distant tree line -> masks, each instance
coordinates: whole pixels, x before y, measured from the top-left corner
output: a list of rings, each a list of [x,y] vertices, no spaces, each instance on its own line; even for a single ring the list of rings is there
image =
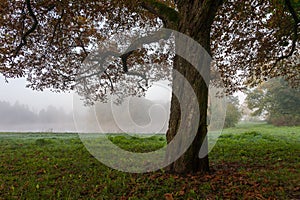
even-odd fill
[[[49,106],[45,109],[40,110],[38,113],[33,112],[28,106],[28,105],[21,104],[17,102],[16,103],[12,105],[8,102],[4,101],[0,101],[0,125],[26,124],[37,123],[65,123],[72,122],[73,119],[71,114],[67,114],[63,109],[59,109],[53,106]]]

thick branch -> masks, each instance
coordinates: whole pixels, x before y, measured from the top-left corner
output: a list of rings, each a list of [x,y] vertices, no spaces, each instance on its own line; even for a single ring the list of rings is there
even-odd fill
[[[145,0],[141,2],[141,7],[160,18],[163,22],[165,27],[167,28],[174,29],[178,26],[179,15],[177,11],[172,8],[171,8],[165,4],[158,2],[154,0]]]
[[[170,33],[168,33],[164,31],[158,31],[154,33],[154,34],[139,38],[134,41],[133,42],[122,55],[118,56],[122,59],[123,66],[123,70],[126,74],[128,71],[127,60],[129,56],[137,50],[142,48],[142,45],[146,44],[150,44],[154,42],[158,42],[161,39],[167,39],[170,37]]]
[[[92,65],[87,67],[88,68],[83,71],[79,72],[79,75],[82,75],[75,81],[79,82],[83,80],[91,77],[97,75],[104,73],[106,69],[103,68],[103,65],[106,59],[111,56],[115,57],[119,57],[120,55],[121,54],[112,51],[109,51],[105,52],[101,52],[98,54],[88,56],[86,62],[96,62],[96,63]],[[94,73],[89,74],[87,73],[92,72]],[[96,72],[93,72],[94,71]]]
[[[27,43],[27,37],[36,30],[36,29],[38,25],[38,21],[36,15],[35,15],[33,10],[32,9],[31,5],[30,0],[26,0],[26,4],[29,14],[32,19],[33,23],[30,29],[23,35],[22,35],[20,44],[19,45],[16,49],[14,53],[14,57],[15,56],[18,54],[22,47],[26,45]]]
[[[273,68],[282,60],[286,59],[292,56],[296,49],[297,41],[299,40],[299,36],[298,32],[299,26],[300,24],[299,19],[296,12],[291,4],[290,0],[285,0],[285,3],[288,9],[292,16],[294,21],[293,32],[294,35],[292,41],[292,46],[290,52],[286,55],[280,56],[282,57],[277,58],[274,64]]]
[[[211,26],[213,23],[218,10],[220,7],[224,2],[223,0],[204,0],[201,5],[200,9],[196,15],[198,15],[192,19],[191,18],[193,26],[198,27],[198,29],[193,29],[196,30],[194,31],[199,30],[200,27],[210,32],[211,30]],[[205,21],[207,23],[202,23]],[[203,45],[202,43],[201,45]],[[208,45],[210,45],[209,43]]]
[[[299,19],[297,14],[290,1],[291,0],[285,0],[285,3],[294,20],[296,25],[300,24],[299,23]]]
[[[113,57],[117,57],[121,58],[123,70],[123,72],[127,74],[128,75],[134,76],[138,76],[142,78],[141,80],[145,80],[147,86],[148,82],[146,75],[135,72],[129,71],[128,68],[127,64],[127,60],[131,54],[132,54],[137,50],[143,48],[143,45],[148,44],[150,44],[154,42],[158,42],[159,40],[163,39],[167,40],[171,35],[171,33],[169,32],[161,31],[157,31],[150,35],[136,39],[131,44],[125,51],[123,54],[113,51],[100,52],[94,55],[90,55],[90,57],[88,57],[87,63],[92,62],[96,62],[96,63],[89,66],[84,71],[78,72],[81,76],[76,79],[78,85],[81,81],[90,77],[104,73],[109,77],[109,74],[106,73],[106,69],[103,66],[103,65],[107,58],[111,56]],[[110,79],[111,84],[112,86],[112,82]]]

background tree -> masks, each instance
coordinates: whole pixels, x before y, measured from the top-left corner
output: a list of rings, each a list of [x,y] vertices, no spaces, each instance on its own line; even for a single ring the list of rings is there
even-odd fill
[[[17,102],[12,105],[8,102],[4,101],[0,101],[0,125],[4,125],[2,126],[6,127],[6,125],[10,125],[10,127],[13,127],[13,125],[32,124],[31,125],[37,124],[58,123],[73,123],[72,117],[73,118],[71,113],[66,113],[63,109],[59,109],[52,106],[48,106],[48,107],[49,108],[40,110],[39,113],[36,113],[31,110],[28,106],[29,105],[24,105]]]
[[[241,106],[242,117],[242,121],[245,122],[261,122],[264,120],[260,117],[262,116],[255,116],[251,113],[253,112],[252,110],[248,108],[248,105],[246,101],[244,101]]]
[[[287,83],[287,82],[282,79],[278,78],[279,79],[273,79],[261,85],[248,93],[246,100],[249,108],[254,110],[253,115],[260,115],[264,114],[268,122],[275,125],[300,125],[300,92],[299,88],[291,88]]]
[[[101,42],[117,33],[132,30],[142,33],[148,30],[155,30],[164,27],[176,30],[189,36],[202,45],[209,54],[213,55],[215,61],[212,69],[221,72],[223,81],[229,92],[243,88],[245,84],[256,85],[267,77],[275,77],[281,75],[295,85],[299,84],[299,8],[299,0],[257,0],[253,1],[223,0],[161,0],[145,0],[97,1],[85,0],[79,1],[29,0],[17,1],[1,0],[0,31],[0,41],[2,45],[0,51],[0,71],[7,78],[26,77],[29,82],[28,87],[40,90],[50,87],[55,91],[73,89],[80,64],[90,52],[89,46],[93,43]],[[183,74],[190,83],[197,96],[200,107],[201,118],[198,127],[186,127],[187,135],[196,130],[197,134],[192,145],[178,160],[168,167],[169,171],[177,172],[208,171],[208,157],[199,158],[198,153],[206,135],[208,89],[204,80],[188,62],[176,55],[173,60],[173,68]],[[120,56],[120,63],[114,63],[100,78],[102,83],[96,86],[91,101],[104,101],[107,93],[112,92],[118,81],[124,79],[124,74],[134,72],[135,68],[124,64],[124,60],[132,59],[130,63],[138,62],[137,57],[146,57],[150,54],[139,52]],[[189,125],[188,121],[180,121],[180,100],[173,96],[171,103],[171,113],[167,141],[170,142],[176,134],[179,123]],[[129,83],[139,83],[140,85],[129,84],[123,95],[129,95],[142,93],[151,85],[137,77],[132,76]],[[173,84],[173,91],[181,92],[177,85]],[[172,77],[174,83],[178,77]],[[188,109],[192,109],[188,103]]]
[[[231,127],[235,127],[236,125],[240,120],[242,116],[239,106],[239,102],[238,97],[230,96],[228,99],[226,114],[224,126],[226,128]]]
[[[18,124],[33,123],[37,120],[37,116],[31,111],[27,105],[22,105],[17,102],[13,105],[10,105],[10,103],[5,101],[0,101],[0,114],[1,112],[0,119],[0,125],[4,126],[7,125],[14,124]]]

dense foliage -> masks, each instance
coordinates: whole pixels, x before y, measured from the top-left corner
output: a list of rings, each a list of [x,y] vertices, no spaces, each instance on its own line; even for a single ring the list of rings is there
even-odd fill
[[[74,1],[32,0],[14,1],[0,0],[0,7],[0,33],[0,73],[7,77],[26,77],[31,88],[42,90],[49,87],[57,91],[73,88],[75,78],[81,63],[91,51],[90,45],[102,42],[116,34],[130,30],[141,32],[157,29],[162,26],[178,30],[178,21],[188,17],[185,13],[180,13],[182,7],[187,6],[194,7],[193,3],[209,7],[215,0],[197,1],[191,2],[183,0],[173,1],[169,0],[159,1],[149,0],[137,1],[133,0],[111,1],[94,1],[88,0],[73,2]],[[235,0],[219,1],[221,5],[215,17],[211,31],[211,48],[215,61],[216,70],[221,72],[225,86],[231,91],[241,88],[246,84],[255,85],[266,78],[282,75],[295,85],[299,83],[299,22],[300,4],[298,0],[239,1]],[[104,80],[98,93],[102,94],[122,79],[123,68],[121,64],[108,69],[106,74],[100,78]],[[190,11],[189,15],[194,15],[192,19],[197,19],[197,14],[203,10]],[[197,31],[197,26],[192,26],[190,32]],[[131,63],[140,61],[132,58]],[[132,85],[133,89],[137,89],[136,85]],[[135,69],[129,67],[129,71]]]

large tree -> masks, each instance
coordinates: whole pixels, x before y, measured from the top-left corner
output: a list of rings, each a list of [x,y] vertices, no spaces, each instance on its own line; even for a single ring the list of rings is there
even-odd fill
[[[299,84],[299,12],[300,8],[298,0],[247,0],[243,1],[233,0],[139,0],[100,1],[84,0],[80,1],[66,0],[61,1],[51,0],[24,0],[20,1],[0,0],[0,6],[0,34],[1,47],[0,52],[0,72],[7,78],[26,77],[29,82],[29,87],[40,90],[51,88],[57,91],[73,89],[81,62],[88,56],[90,51],[89,46],[92,42],[100,42],[114,34],[134,29],[141,31],[163,27],[176,30],[190,37],[199,43],[214,59],[212,69],[221,72],[223,82],[229,92],[244,88],[245,84],[253,86],[267,78],[282,75],[294,85]],[[208,87],[203,78],[186,60],[176,54],[173,60],[173,68],[182,74],[189,82],[197,96],[201,115],[198,127],[188,127],[188,123],[181,122],[180,105],[180,98],[189,98],[184,96],[178,97],[172,96],[171,105],[171,113],[167,141],[171,142],[177,132],[180,123],[184,124],[188,136],[192,130],[198,132],[192,144],[183,155],[168,167],[169,171],[180,173],[200,171],[205,171],[209,170],[208,157],[199,158],[198,154],[207,133],[207,115]],[[138,61],[138,57],[150,55],[141,51],[131,55],[120,55],[124,64],[111,66],[100,78],[107,81],[101,82],[100,89],[95,90],[92,100],[104,100],[107,93],[114,90],[118,80],[122,80],[122,74],[130,73],[135,69],[128,64]],[[148,88],[149,84],[139,82],[141,87],[133,87],[122,92],[130,94],[137,94],[145,91],[140,88]],[[173,84],[173,91],[181,90],[178,84]],[[126,60],[135,55],[136,59],[126,64]],[[187,108],[193,109],[191,104],[187,104]],[[172,77],[175,82],[178,77]]]

